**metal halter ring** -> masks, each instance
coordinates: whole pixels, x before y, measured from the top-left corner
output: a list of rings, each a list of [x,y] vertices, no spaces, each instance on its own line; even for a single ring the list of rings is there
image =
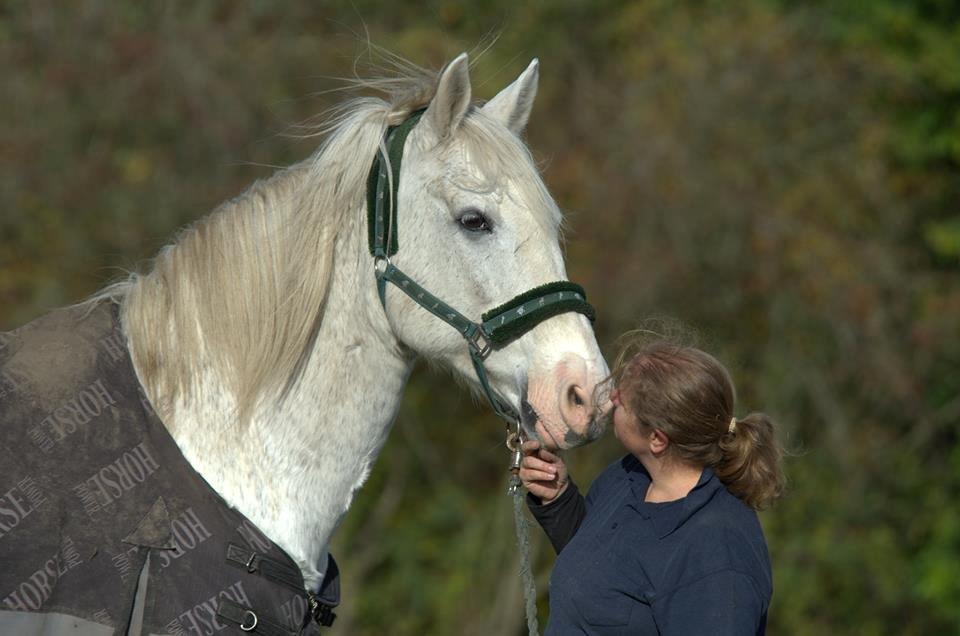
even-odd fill
[[[489,355],[492,350],[492,343],[485,333],[482,328],[477,328],[472,335],[467,337],[468,343],[477,353],[481,359],[485,359]]]
[[[256,627],[258,623],[258,619],[256,614],[251,610],[246,610],[246,613],[244,617],[244,622],[240,626],[241,630],[248,632],[253,631]],[[252,622],[248,627],[247,622],[248,616],[252,618]]]
[[[391,264],[389,257],[384,255],[379,255],[374,257],[374,269],[376,274],[378,278],[384,275],[387,269]]]

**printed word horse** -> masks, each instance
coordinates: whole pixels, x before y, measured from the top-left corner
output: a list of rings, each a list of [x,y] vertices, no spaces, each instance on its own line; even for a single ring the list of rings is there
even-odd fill
[[[467,55],[460,55],[439,74],[391,80],[388,98],[351,100],[330,123],[325,141],[313,156],[253,186],[186,230],[157,256],[150,271],[110,287],[80,306],[54,312],[0,338],[0,633],[72,630],[81,633],[211,633],[225,627],[267,634],[303,633],[329,621],[329,607],[336,604],[337,572],[327,544],[385,442],[415,358],[421,356],[453,371],[506,415],[520,414],[526,434],[558,449],[595,439],[602,429],[592,395],[607,371],[593,334],[582,290],[567,282],[558,237],[561,216],[520,138],[537,92],[538,62],[485,105],[472,104]]]

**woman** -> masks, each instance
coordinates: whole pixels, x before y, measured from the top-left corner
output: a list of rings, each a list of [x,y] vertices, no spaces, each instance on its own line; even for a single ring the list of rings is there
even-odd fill
[[[782,449],[774,437],[772,422],[763,414],[734,417],[735,393],[729,374],[717,360],[698,349],[659,342],[641,348],[618,363],[611,377],[610,414],[615,435],[629,453],[597,476],[584,500],[559,457],[532,441],[525,443],[520,477],[529,492],[528,505],[558,553],[550,584],[550,620],[546,634],[763,634],[772,591],[771,568],[764,536],[755,511],[769,505],[781,492],[784,480],[781,467]]]

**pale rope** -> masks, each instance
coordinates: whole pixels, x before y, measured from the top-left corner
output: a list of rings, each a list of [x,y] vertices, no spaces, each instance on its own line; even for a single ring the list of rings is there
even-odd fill
[[[530,535],[529,531],[530,523],[525,517],[523,501],[525,491],[520,486],[520,478],[516,475],[512,475],[508,492],[512,494],[514,514],[518,548],[520,555],[520,574],[524,591],[526,616],[529,636],[539,636],[536,598],[537,596],[534,577],[531,565],[530,552]]]

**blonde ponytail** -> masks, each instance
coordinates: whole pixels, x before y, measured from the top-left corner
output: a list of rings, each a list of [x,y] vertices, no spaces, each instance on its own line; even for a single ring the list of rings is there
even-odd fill
[[[781,466],[783,449],[775,435],[773,421],[764,413],[752,413],[744,418],[735,420],[735,426],[730,426],[733,430],[719,440],[721,459],[712,469],[732,493],[756,510],[767,508],[783,492],[784,478]]]

